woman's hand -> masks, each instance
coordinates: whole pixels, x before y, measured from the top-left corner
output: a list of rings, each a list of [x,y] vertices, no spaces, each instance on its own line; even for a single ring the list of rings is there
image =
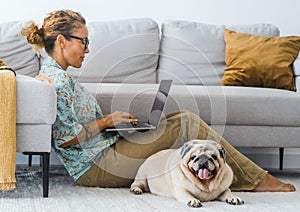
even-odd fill
[[[132,124],[136,124],[138,120],[131,114],[129,113],[117,111],[111,114],[105,115],[104,118],[106,123],[106,127],[113,127],[118,124],[122,122],[131,122]]]
[[[121,123],[122,122],[130,122],[134,124],[136,124],[138,120],[132,115],[133,114],[118,111],[114,112],[114,113],[106,115],[101,119],[98,119],[85,124],[83,130],[74,138],[68,142],[65,143],[61,145],[61,146],[65,148],[78,143],[92,137],[98,133],[100,131],[108,127],[113,127],[117,124]],[[88,128],[88,133],[87,131]]]

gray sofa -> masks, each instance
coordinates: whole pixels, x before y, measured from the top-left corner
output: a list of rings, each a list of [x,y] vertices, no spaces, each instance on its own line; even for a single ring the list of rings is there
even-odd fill
[[[170,96],[165,109],[166,114],[176,110],[188,110],[196,113],[220,133],[233,145],[237,147],[278,147],[283,154],[283,147],[300,147],[299,137],[300,133],[300,91],[294,92],[285,90],[253,87],[221,86],[222,73],[225,67],[225,44],[223,38],[223,32],[226,27],[239,32],[269,36],[279,36],[279,30],[276,26],[269,24],[261,24],[230,26],[223,25],[219,26],[193,22],[181,21],[167,21],[160,26],[154,20],[147,18],[103,22],[92,22],[88,23],[90,42],[90,53],[86,55],[85,62],[79,70],[71,68],[67,70],[88,89],[96,98],[105,114],[117,110],[128,111],[134,114],[140,119],[147,119],[159,80],[166,79],[173,79],[174,83],[170,92]],[[56,95],[53,87],[32,77],[36,75],[46,53],[35,54],[23,38],[18,37],[18,30],[30,22],[12,22],[0,24],[0,58],[16,70],[17,76],[17,151],[29,154],[41,154],[45,158],[44,167],[44,196],[48,196],[48,176],[49,154],[51,150],[51,125],[55,121],[56,107]],[[296,59],[294,66],[295,78],[298,89],[300,89],[300,59]]]

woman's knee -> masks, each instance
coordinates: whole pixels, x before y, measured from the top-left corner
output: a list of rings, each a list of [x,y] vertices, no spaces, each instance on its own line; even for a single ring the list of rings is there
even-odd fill
[[[197,115],[187,110],[180,110],[176,111],[167,115],[167,117],[170,117],[168,118],[173,117],[188,118],[192,117],[197,116]]]
[[[181,110],[180,113],[181,119],[184,120],[188,121],[189,122],[195,122],[197,125],[202,123],[203,122],[204,122],[198,115],[194,113],[187,110]]]

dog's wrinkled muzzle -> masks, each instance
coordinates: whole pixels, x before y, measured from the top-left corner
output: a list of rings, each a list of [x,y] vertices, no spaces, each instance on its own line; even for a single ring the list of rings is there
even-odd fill
[[[205,180],[211,178],[215,169],[215,166],[211,158],[206,155],[200,155],[194,162],[193,166],[194,172],[197,177],[202,180]]]

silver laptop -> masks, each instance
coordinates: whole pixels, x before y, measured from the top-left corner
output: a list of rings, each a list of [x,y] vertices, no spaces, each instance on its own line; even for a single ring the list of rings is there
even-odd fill
[[[159,125],[162,118],[163,112],[168,96],[169,92],[172,82],[172,80],[161,80],[155,99],[153,103],[149,118],[147,122],[138,122],[137,124],[127,123],[124,122],[119,124],[112,128],[108,128],[104,129],[108,132],[115,131],[144,131],[156,129]]]

